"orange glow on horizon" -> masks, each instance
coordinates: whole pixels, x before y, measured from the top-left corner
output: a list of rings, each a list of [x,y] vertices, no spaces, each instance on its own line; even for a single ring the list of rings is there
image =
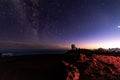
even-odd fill
[[[99,42],[100,41],[96,42],[93,42],[80,45],[81,44],[77,45],[76,43],[77,47],[78,48],[82,48],[91,49],[104,48],[106,49],[111,48],[120,48],[120,41],[118,40],[111,40],[107,41],[103,41]]]

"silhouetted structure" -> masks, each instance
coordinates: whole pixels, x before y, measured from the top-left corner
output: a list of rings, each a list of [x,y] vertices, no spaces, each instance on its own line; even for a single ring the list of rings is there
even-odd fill
[[[71,48],[72,50],[76,50],[76,48],[75,44],[71,44]]]

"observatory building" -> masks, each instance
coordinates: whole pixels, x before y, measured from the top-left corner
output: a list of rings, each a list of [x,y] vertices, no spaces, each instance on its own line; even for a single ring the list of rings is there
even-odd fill
[[[76,44],[71,44],[71,50],[76,50],[77,49],[75,45]]]

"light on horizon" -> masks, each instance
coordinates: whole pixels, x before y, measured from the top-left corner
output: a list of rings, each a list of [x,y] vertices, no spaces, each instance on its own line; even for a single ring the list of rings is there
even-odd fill
[[[111,48],[120,48],[120,41],[118,40],[109,40],[111,41],[105,40],[107,41],[95,42],[88,43],[84,45],[78,45],[79,48],[83,48],[92,49],[96,49],[101,47],[102,48],[108,49]]]

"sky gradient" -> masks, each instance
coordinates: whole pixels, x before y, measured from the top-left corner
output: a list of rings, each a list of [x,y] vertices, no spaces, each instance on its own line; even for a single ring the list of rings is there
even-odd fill
[[[120,35],[119,37],[120,31],[120,0],[0,0],[0,41],[6,41],[19,42],[36,44],[45,45],[57,45],[65,47],[68,47],[73,43],[82,48],[97,48],[101,47],[105,48],[120,47],[119,42],[120,44]]]

